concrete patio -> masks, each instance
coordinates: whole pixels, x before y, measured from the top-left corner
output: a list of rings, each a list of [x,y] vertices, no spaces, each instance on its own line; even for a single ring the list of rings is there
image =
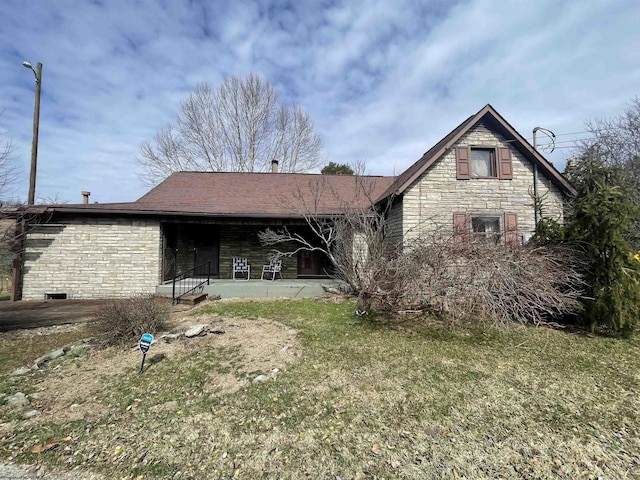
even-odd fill
[[[223,298],[248,298],[271,297],[302,298],[319,297],[326,293],[325,288],[339,288],[342,283],[338,280],[327,278],[321,279],[290,279],[270,281],[264,280],[235,281],[224,279],[211,279],[209,285],[204,285],[202,291],[210,296],[219,295]],[[172,283],[166,283],[156,287],[156,293],[170,296],[172,292]],[[194,279],[187,279],[190,283]]]

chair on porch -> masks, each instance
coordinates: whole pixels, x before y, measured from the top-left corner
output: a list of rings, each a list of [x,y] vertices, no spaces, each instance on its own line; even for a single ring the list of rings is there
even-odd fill
[[[251,268],[246,258],[234,257],[233,260],[233,265],[232,280],[244,280],[248,281],[250,278],[250,272]],[[239,274],[241,278],[235,278]],[[245,276],[246,274],[246,278],[243,278]]]
[[[276,275],[280,275],[280,279],[282,280],[281,270],[282,268],[282,259],[271,259],[268,265],[263,265],[261,277],[261,280],[265,280],[264,279],[265,274],[269,274],[273,277],[269,280],[274,281],[276,276]]]

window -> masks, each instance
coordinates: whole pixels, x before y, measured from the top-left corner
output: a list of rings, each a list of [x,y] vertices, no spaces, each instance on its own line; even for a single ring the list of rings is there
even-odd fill
[[[463,241],[470,237],[481,239],[497,244],[503,241],[506,244],[517,244],[522,243],[523,238],[518,231],[518,219],[517,214],[513,213],[475,215],[464,212],[454,212],[453,217],[454,236]]]
[[[495,178],[497,177],[495,149],[491,148],[471,148],[471,178]]]
[[[489,242],[498,243],[500,236],[500,217],[490,217],[481,216],[477,217],[471,217],[471,223],[473,235],[479,238],[484,238]]]
[[[510,147],[481,147],[459,146],[455,148],[456,156],[456,179],[461,180],[480,179],[484,178],[506,180],[513,180],[513,170],[511,152]]]

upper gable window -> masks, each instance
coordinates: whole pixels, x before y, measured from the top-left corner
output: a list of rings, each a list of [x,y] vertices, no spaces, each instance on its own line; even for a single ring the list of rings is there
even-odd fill
[[[472,178],[496,178],[497,175],[495,148],[475,148],[471,147],[471,174]]]
[[[469,180],[473,178],[484,178],[506,180],[513,180],[513,170],[511,150],[509,147],[481,147],[459,146],[455,148],[456,158],[456,178],[459,180]]]

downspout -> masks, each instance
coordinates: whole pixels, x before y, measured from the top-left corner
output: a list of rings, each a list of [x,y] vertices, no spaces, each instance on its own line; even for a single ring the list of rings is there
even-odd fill
[[[534,204],[534,231],[538,232],[537,231],[537,227],[539,219],[538,206],[538,167],[537,163],[534,158],[533,167],[533,182]],[[542,127],[535,127],[533,130],[533,144],[534,152],[537,151],[537,141],[536,132]]]

